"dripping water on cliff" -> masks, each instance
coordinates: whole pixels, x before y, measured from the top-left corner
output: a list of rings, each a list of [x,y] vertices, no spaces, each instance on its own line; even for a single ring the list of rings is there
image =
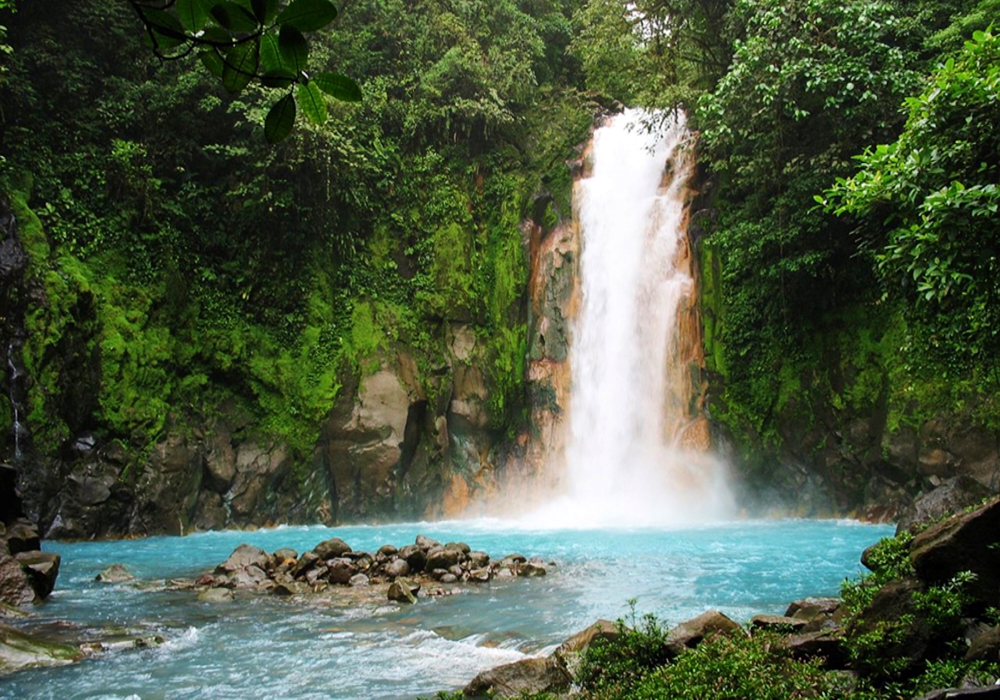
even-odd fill
[[[553,462],[563,464],[558,496],[530,519],[559,526],[668,525],[729,518],[735,510],[723,463],[709,455],[708,421],[702,410],[701,368],[703,363],[696,283],[687,229],[693,156],[683,114],[677,114],[663,134],[651,133],[642,127],[643,112],[631,110],[616,116],[595,132],[584,176],[574,186],[574,208],[580,232],[580,310],[574,322],[569,356],[571,383],[563,451]]]
[[[0,303],[0,342],[5,351],[5,370],[8,402],[11,415],[10,438],[12,442],[12,455],[15,462],[21,461],[31,438],[24,418],[27,373],[22,363],[23,331],[23,310],[19,302],[20,288],[28,260],[17,234],[17,221],[6,201],[0,201]]]

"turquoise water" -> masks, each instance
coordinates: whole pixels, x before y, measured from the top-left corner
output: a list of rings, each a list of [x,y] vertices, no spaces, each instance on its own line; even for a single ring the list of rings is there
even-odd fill
[[[812,595],[835,595],[843,578],[859,574],[862,549],[893,532],[892,528],[844,521],[741,521],[690,529],[530,530],[499,521],[466,521],[347,527],[287,527],[249,532],[217,532],[129,541],[44,545],[64,557],[57,590],[38,611],[44,619],[70,621],[88,631],[117,628],[160,634],[168,641],[160,648],[113,654],[68,667],[25,672],[0,680],[1,698],[165,698],[431,698],[437,690],[461,688],[480,670],[542,652],[598,619],[627,616],[632,598],[639,613],[654,613],[671,625],[715,607],[742,623],[755,613],[782,613],[790,600]],[[515,552],[557,562],[547,577],[460,586],[456,595],[421,599],[416,606],[401,607],[370,591],[351,589],[334,598],[292,599],[250,597],[228,604],[199,603],[191,591],[166,590],[163,583],[172,578],[197,576],[221,562],[243,541],[271,551],[287,546],[302,552],[335,535],[357,550],[374,551],[385,542],[399,546],[413,542],[418,533],[443,541],[462,541],[497,558]],[[97,584],[93,577],[112,563],[124,563],[139,580],[136,584]]]

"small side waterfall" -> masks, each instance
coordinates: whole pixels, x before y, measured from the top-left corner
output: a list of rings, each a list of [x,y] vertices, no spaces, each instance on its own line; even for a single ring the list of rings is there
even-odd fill
[[[582,234],[581,274],[582,305],[574,328],[570,357],[572,382],[562,495],[535,516],[548,524],[569,526],[668,525],[726,518],[734,512],[723,465],[708,455],[705,419],[692,403],[697,393],[691,385],[700,361],[700,338],[696,313],[697,303],[687,238],[688,184],[694,161],[686,145],[689,135],[681,114],[662,138],[648,133],[640,126],[641,112],[631,111],[617,116],[594,134],[591,156],[592,172],[577,182],[574,198]],[[693,443],[703,443],[700,450],[687,449]]]
[[[9,392],[8,400],[12,414],[12,430],[14,445],[14,458],[16,462],[21,462],[26,444],[30,437],[27,427],[22,421],[23,388],[25,373],[20,364],[20,348],[18,342],[11,340],[7,346],[7,369]]]

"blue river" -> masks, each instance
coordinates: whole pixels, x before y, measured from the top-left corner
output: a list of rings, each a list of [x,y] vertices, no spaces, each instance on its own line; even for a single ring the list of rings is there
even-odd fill
[[[807,596],[836,595],[844,578],[859,576],[862,549],[893,532],[892,527],[841,521],[780,520],[742,521],[680,529],[533,530],[503,521],[475,520],[329,528],[318,526],[215,532],[114,542],[46,543],[44,548],[62,554],[62,568],[55,593],[35,611],[42,621],[69,621],[85,636],[113,630],[160,635],[167,641],[161,647],[105,655],[71,666],[22,672],[0,680],[0,698],[108,699],[239,698],[432,698],[437,691],[459,689],[483,669],[546,651],[599,618],[617,619],[636,614],[653,613],[669,626],[715,607],[743,624],[755,613],[782,614],[790,601]],[[421,598],[416,605],[403,607],[385,599],[383,589],[346,589],[338,596],[290,598],[248,596],[231,603],[202,603],[192,591],[170,590],[166,583],[173,578],[192,578],[214,568],[244,541],[272,552],[286,546],[302,552],[335,535],[357,550],[374,551],[386,542],[400,547],[413,542],[419,533],[444,542],[462,541],[497,558],[514,552],[555,562],[546,577],[456,585],[454,595]],[[100,584],[93,577],[113,563],[124,564],[138,579],[126,584]]]

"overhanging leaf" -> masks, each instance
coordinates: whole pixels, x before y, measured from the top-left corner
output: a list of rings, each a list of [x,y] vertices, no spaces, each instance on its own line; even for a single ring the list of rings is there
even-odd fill
[[[224,62],[221,56],[215,50],[211,49],[200,52],[200,60],[207,70],[213,75],[218,78],[222,78],[224,67]]]
[[[176,0],[175,7],[177,17],[185,30],[193,34],[202,30],[205,26],[209,17],[209,9],[205,0]]]
[[[258,23],[249,10],[230,0],[223,0],[212,7],[210,12],[212,16],[219,25],[228,30],[241,33],[252,32],[258,30]]]
[[[308,119],[317,125],[321,125],[326,121],[327,115],[327,109],[324,97],[318,86],[311,82],[298,85],[296,98],[299,106]]]
[[[324,27],[334,20],[337,15],[336,7],[328,0],[293,0],[281,13],[277,19],[278,24],[285,26],[290,26],[303,32],[315,31]]]
[[[251,0],[251,7],[254,14],[258,21],[262,24],[267,24],[273,21],[278,11],[278,0]]]
[[[290,86],[295,80],[295,74],[288,70],[279,68],[274,70],[267,70],[261,77],[261,81],[266,87],[277,88],[282,88]]]
[[[257,40],[240,43],[234,46],[226,53],[225,63],[222,78],[223,84],[227,91],[234,94],[243,90],[256,75],[259,63],[259,45]]]
[[[295,72],[303,71],[307,65],[309,49],[308,42],[299,30],[289,25],[283,25],[280,30],[278,40],[278,46],[283,66]]]
[[[260,61],[262,68],[266,71],[274,71],[285,68],[280,52],[277,37],[269,33],[261,37],[260,44]]]
[[[327,72],[318,74],[312,78],[311,82],[314,83],[325,93],[336,99],[344,101],[357,102],[362,100],[362,92],[360,87],[355,81],[348,77],[341,74]]]
[[[291,133],[294,123],[296,112],[296,106],[293,96],[289,94],[277,101],[269,111],[265,119],[265,137],[268,142],[273,144],[282,141]]]

